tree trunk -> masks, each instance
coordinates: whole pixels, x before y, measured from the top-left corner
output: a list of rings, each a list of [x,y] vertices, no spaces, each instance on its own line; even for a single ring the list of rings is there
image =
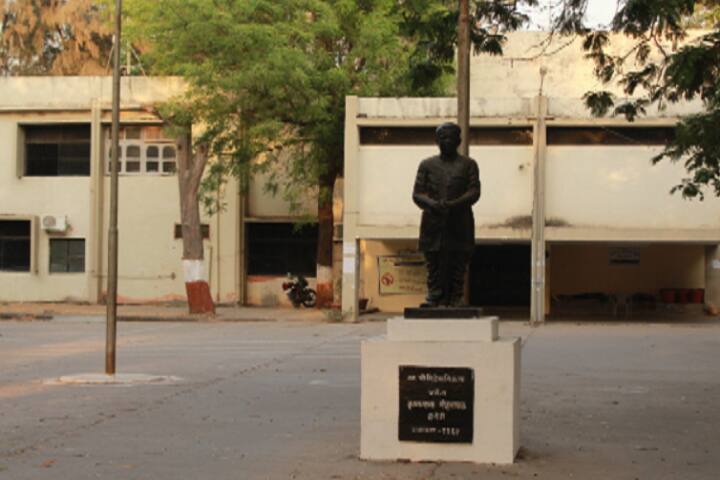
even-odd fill
[[[178,139],[177,146],[178,152],[177,156],[180,199],[181,223],[183,251],[182,259],[189,313],[215,313],[215,307],[207,280],[205,280],[204,250],[200,219],[200,210],[198,198],[198,192],[203,173],[208,160],[208,152],[205,146],[199,146],[194,154],[192,150],[190,133]]]
[[[318,232],[317,255],[316,278],[317,304],[317,308],[329,308],[333,302],[333,276],[332,272],[333,258],[332,254],[333,248],[333,194],[335,175],[333,171],[331,174],[323,175],[320,179],[320,194],[318,198]]]

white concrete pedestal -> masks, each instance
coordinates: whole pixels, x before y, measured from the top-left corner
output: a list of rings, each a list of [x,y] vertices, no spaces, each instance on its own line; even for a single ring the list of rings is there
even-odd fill
[[[361,363],[362,376],[361,389],[361,458],[371,460],[448,461],[508,464],[513,462],[519,448],[519,401],[521,345],[519,338],[498,338],[497,316],[479,319],[439,320],[395,318],[388,320],[386,336],[362,342]],[[400,388],[400,366],[438,367],[472,369],[474,377],[474,399],[472,443],[443,443],[399,440]],[[441,419],[436,425],[443,428]],[[427,414],[432,415],[432,407]]]

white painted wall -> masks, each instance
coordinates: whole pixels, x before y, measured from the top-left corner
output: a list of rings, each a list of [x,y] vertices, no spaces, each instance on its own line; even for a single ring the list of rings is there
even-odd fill
[[[509,35],[503,56],[471,55],[471,68],[470,93],[472,99],[483,98],[533,98],[539,94],[541,86],[540,68],[544,68],[547,72],[542,87],[544,96],[559,99],[571,99],[572,105],[577,105],[585,93],[591,90],[608,90],[620,97],[625,96],[621,87],[615,83],[605,85],[594,76],[592,60],[585,57],[586,52],[582,48],[583,38],[555,36],[548,45],[548,32],[516,32]],[[608,52],[615,55],[623,55],[631,50],[636,41],[621,35],[612,35]],[[569,110],[561,100],[549,106],[551,115],[592,117],[587,109]],[[658,112],[652,108],[647,109],[650,115],[672,117],[687,110],[687,104],[678,104],[663,112]],[[701,35],[703,31],[689,31],[688,42]],[[669,52],[674,48],[669,41],[662,46]],[[659,51],[654,48],[650,58],[659,58]],[[627,67],[632,67],[632,59]]]
[[[306,216],[317,217],[317,199],[316,192],[312,189],[302,189],[298,197],[299,205],[298,209],[292,212],[291,203],[286,197],[284,178],[280,180],[279,188],[275,194],[267,189],[267,184],[270,179],[270,175],[266,173],[255,173],[248,186],[247,211],[247,217],[272,219],[277,218],[285,218]]]
[[[19,301],[54,300],[86,300],[88,296],[88,281],[85,273],[49,273],[49,240],[54,237],[65,238],[86,238],[86,252],[89,252],[90,222],[89,205],[90,197],[90,177],[27,177],[17,178],[16,158],[19,123],[29,121],[25,115],[0,116],[0,215],[31,215],[39,219],[44,214],[67,215],[70,230],[65,234],[49,234],[40,228],[36,229],[36,258],[37,272],[0,272],[0,301],[13,300]],[[75,115],[66,118],[76,121],[89,123],[89,115]],[[45,120],[51,120],[53,116],[46,116]]]
[[[358,178],[359,224],[385,227],[420,226],[420,209],[412,202],[412,190],[418,166],[423,159],[438,153],[435,146],[360,146],[358,153]],[[481,198],[474,207],[476,227],[480,229],[504,225],[510,218],[530,215],[532,206],[532,173],[530,166],[532,159],[532,147],[526,146],[478,146],[471,148],[470,155],[478,163],[482,188]]]
[[[185,301],[186,296],[181,259],[183,250],[181,239],[174,239],[174,225],[180,221],[178,178],[174,176],[128,176],[119,178],[119,255],[118,288],[119,302],[149,302]],[[236,286],[236,257],[235,253],[237,201],[235,186],[231,183],[225,199],[229,206],[220,214],[220,229],[218,233],[217,216],[207,217],[201,209],[201,222],[210,225],[210,239],[204,240],[205,272],[214,299],[222,301],[234,301]],[[109,179],[106,179],[106,197],[105,232],[109,216]],[[103,258],[107,258],[107,246],[105,242]],[[220,246],[218,254],[218,239]]]
[[[669,191],[686,173],[682,164],[664,161],[652,167],[650,159],[661,151],[662,147],[640,146],[550,146],[547,155],[547,183],[546,212],[548,218],[561,220],[574,227],[629,229],[679,229],[716,230],[720,228],[720,199],[709,194],[704,202],[684,200],[679,194],[670,195]]]
[[[103,77],[17,77],[0,79],[0,215],[40,216],[44,214],[66,215],[71,229],[65,234],[49,234],[37,228],[37,273],[0,272],[0,301],[89,301],[93,296],[92,250],[98,245],[92,210],[92,177],[16,177],[19,125],[29,123],[91,123],[91,103],[96,100],[107,110],[110,100],[110,79]],[[176,176],[138,176],[120,176],[119,187],[119,298],[120,302],[185,301],[185,291],[182,272],[182,241],[174,239],[174,224],[180,222],[178,180]],[[213,298],[222,301],[236,301],[238,278],[238,194],[235,182],[231,181],[225,187],[225,210],[218,216],[203,216],[202,221],[210,224],[210,239],[204,242],[208,278]],[[176,78],[144,78],[123,79],[122,108],[149,107],[182,92],[183,82]],[[49,274],[49,239],[55,236],[86,239],[86,273]],[[107,226],[109,218],[109,177],[103,177],[104,186],[102,239],[100,245],[102,261],[100,276],[104,290],[107,259]],[[159,120],[151,114],[127,110],[122,117],[135,120]],[[91,138],[100,139],[104,134],[93,134]]]
[[[182,240],[174,240],[174,223],[180,223],[178,180],[176,176],[125,176],[119,178],[119,206],[118,219],[119,241],[118,282],[119,302],[134,302],[142,300],[162,301],[167,300],[185,300],[185,291],[181,261],[182,249]],[[105,231],[107,231],[109,218],[109,177],[106,177],[105,191],[106,195]],[[105,242],[105,259],[107,254]]]
[[[88,109],[92,100],[97,99],[109,105],[112,98],[112,78],[96,76],[57,76],[47,77],[40,76],[36,77],[10,77],[0,78],[0,110],[18,109],[22,110],[39,109]],[[184,81],[178,77],[124,77],[121,81],[121,100],[123,105],[148,105],[167,100],[181,92],[185,87]]]

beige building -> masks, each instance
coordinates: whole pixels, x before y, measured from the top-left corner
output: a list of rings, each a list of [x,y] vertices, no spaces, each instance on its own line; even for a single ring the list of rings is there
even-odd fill
[[[707,300],[720,304],[720,201],[711,195],[703,202],[689,202],[668,193],[684,174],[683,164],[650,164],[651,157],[660,152],[679,116],[699,110],[700,104],[680,104],[661,112],[655,111],[631,124],[620,118],[593,119],[580,101],[585,91],[600,88],[577,44],[538,51],[544,34],[526,33],[512,35],[504,58],[474,57],[472,65],[472,120],[471,155],[478,161],[484,190],[475,210],[477,247],[470,273],[470,301],[487,306],[532,307],[537,319],[575,300],[613,305],[632,297],[657,299],[662,289],[679,289],[687,297],[704,288]],[[102,301],[104,296],[109,188],[107,172],[111,90],[109,78],[91,77],[0,78],[0,301]],[[409,195],[419,160],[435,153],[433,127],[456,116],[454,98],[347,98],[344,198],[334,213],[338,221],[337,277],[345,314],[356,315],[358,298],[383,311],[400,311],[404,306],[418,303],[424,296],[424,269],[416,248],[420,216]],[[179,78],[123,78],[120,198],[120,250],[119,293],[121,302],[184,301],[178,195],[174,143],[165,136],[152,106],[184,91]],[[314,275],[317,231],[314,223],[298,233],[292,228],[298,219],[281,196],[267,194],[263,176],[257,176],[244,193],[233,180],[224,187],[222,213],[204,218],[206,273],[215,301],[267,305],[287,304],[280,286],[287,271]],[[311,191],[302,214],[316,215]]]
[[[96,303],[103,301],[106,277],[109,188],[108,168],[111,82],[109,77],[30,77],[0,79],[0,301],[71,301]],[[119,234],[119,301],[123,303],[185,301],[181,256],[180,222],[174,141],[164,137],[161,120],[153,111],[153,106],[182,92],[185,86],[180,79],[131,77],[122,80]],[[316,229],[312,226],[298,234],[293,233],[294,218],[286,202],[265,192],[261,176],[251,182],[247,192],[241,192],[236,181],[229,181],[222,194],[225,207],[220,214],[204,218],[206,274],[215,301],[272,305],[286,302],[280,283],[288,270],[312,274],[315,264]],[[313,214],[312,202],[307,202],[306,213]]]
[[[650,158],[662,151],[679,116],[697,111],[702,105],[685,103],[654,111],[630,124],[623,118],[592,118],[582,101],[584,92],[606,88],[593,78],[591,63],[583,58],[580,42],[551,44],[544,55],[541,46],[545,33],[521,33],[512,35],[504,57],[472,57],[470,155],[478,161],[482,185],[482,199],[474,206],[477,246],[470,270],[469,295],[472,305],[530,307],[534,319],[539,322],[551,308],[597,303],[611,311],[657,302],[662,289],[684,301],[698,301],[703,289],[708,301],[720,302],[718,244],[720,240],[720,200],[710,194],[704,202],[685,200],[668,192],[685,174],[682,163],[663,162],[653,167]],[[356,315],[358,298],[381,310],[398,311],[423,300],[424,267],[416,249],[420,213],[410,197],[418,162],[435,153],[434,126],[456,118],[455,98],[348,98],[346,104],[343,270],[343,311]],[[628,42],[616,38],[618,52],[630,47]]]

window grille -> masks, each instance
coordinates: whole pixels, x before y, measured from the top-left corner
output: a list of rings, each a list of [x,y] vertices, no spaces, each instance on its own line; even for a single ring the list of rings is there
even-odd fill
[[[165,137],[160,126],[150,125],[152,126],[128,126],[121,128],[119,143],[119,174],[128,176],[139,175],[171,175],[175,173],[177,168],[177,152],[174,140]],[[106,174],[109,175],[111,171],[112,144],[109,129],[106,131],[106,159],[107,167]]]

